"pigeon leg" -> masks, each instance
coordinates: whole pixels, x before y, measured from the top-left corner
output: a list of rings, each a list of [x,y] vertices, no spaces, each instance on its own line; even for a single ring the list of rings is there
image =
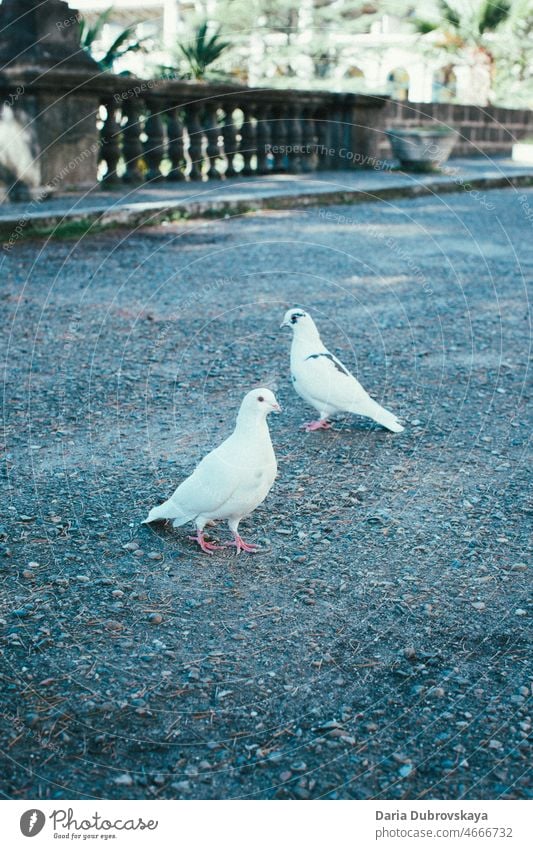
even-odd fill
[[[253,545],[246,543],[238,533],[239,532],[234,531],[234,540],[223,545],[228,546],[235,546],[237,554],[243,551],[250,553],[254,553],[261,549],[259,546]]]
[[[189,539],[198,543],[201,549],[206,553],[211,554],[217,550],[221,550],[222,546],[218,546],[205,540],[202,530],[198,530],[196,536],[189,536]]]
[[[331,429],[332,425],[326,418],[315,421],[305,423],[301,426],[306,432],[310,432],[315,431],[321,429]]]

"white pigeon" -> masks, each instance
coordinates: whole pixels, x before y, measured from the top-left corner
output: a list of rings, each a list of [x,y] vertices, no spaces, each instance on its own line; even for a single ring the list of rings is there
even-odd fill
[[[356,379],[340,361],[326,349],[322,342],[317,328],[311,316],[302,309],[296,308],[287,311],[280,327],[290,326],[293,330],[290,363],[293,386],[298,395],[317,410],[320,416],[319,420],[309,422],[303,426],[307,432],[331,428],[329,418],[338,412],[349,412],[370,418],[391,431],[399,433],[404,430],[396,416],[373,400]]]
[[[265,387],[247,392],[241,404],[233,433],[220,445],[204,457],[191,475],[180,484],[172,496],[160,506],[152,508],[143,523],[171,519],[175,528],[194,521],[197,531],[196,540],[204,552],[209,553],[221,548],[205,540],[203,532],[205,526],[217,520],[226,520],[234,538],[233,542],[224,545],[236,545],[237,551],[255,552],[258,547],[246,543],[238,533],[239,522],[264,501],[274,482],[277,471],[277,464],[267,423],[267,415],[273,411],[282,412],[274,394]]]

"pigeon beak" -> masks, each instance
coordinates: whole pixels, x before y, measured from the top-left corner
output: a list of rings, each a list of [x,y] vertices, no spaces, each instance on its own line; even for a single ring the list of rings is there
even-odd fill
[[[283,411],[278,403],[276,403],[272,405],[272,408],[275,413],[276,412],[280,413]]]
[[[285,321],[280,324],[280,329],[284,328],[289,326],[289,323],[286,321]]]

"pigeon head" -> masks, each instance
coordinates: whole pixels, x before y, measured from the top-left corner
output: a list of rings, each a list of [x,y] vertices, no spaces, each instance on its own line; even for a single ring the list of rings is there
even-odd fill
[[[306,319],[310,318],[306,312],[302,309],[298,308],[293,308],[288,310],[285,314],[282,322],[280,328],[286,327],[286,326],[294,328],[298,322],[305,323]]]
[[[282,412],[273,392],[267,388],[260,388],[252,390],[246,394],[241,404],[238,418],[257,419],[266,418],[269,413],[274,412]]]
[[[287,327],[291,327],[295,336],[307,337],[318,338],[318,332],[315,323],[309,314],[300,308],[292,308],[287,311],[279,328]]]

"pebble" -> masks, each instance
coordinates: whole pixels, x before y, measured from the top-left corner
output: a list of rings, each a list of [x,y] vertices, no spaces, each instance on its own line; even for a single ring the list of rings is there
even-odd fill
[[[131,775],[127,773],[118,776],[114,779],[114,783],[121,786],[131,786],[133,783],[133,779]]]
[[[189,781],[183,780],[184,781],[174,782],[171,785],[172,788],[180,793],[187,792],[191,790],[191,785]]]
[[[124,545],[123,544],[123,549],[127,551],[135,551],[139,549],[139,544],[138,544],[134,542],[130,542]]]
[[[472,607],[477,610],[480,611],[485,610],[486,606],[484,602],[472,602]]]
[[[439,687],[433,687],[428,690],[428,695],[433,697],[436,698],[443,698],[445,695],[445,691],[443,688]]]
[[[525,616],[527,615],[527,611],[521,608],[519,608],[515,610],[515,615],[520,616]]]
[[[163,619],[162,615],[158,613],[152,613],[148,615],[148,622],[153,625],[157,625],[162,623]]]

